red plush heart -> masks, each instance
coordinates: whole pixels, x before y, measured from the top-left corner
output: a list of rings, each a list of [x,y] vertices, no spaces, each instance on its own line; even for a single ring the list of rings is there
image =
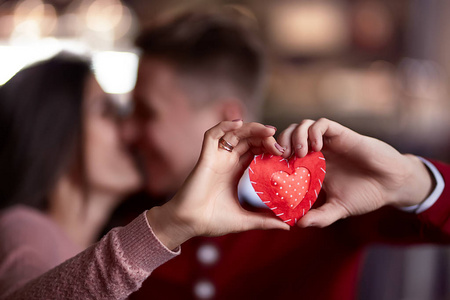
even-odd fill
[[[250,165],[249,170],[250,180],[255,191],[261,199],[278,217],[291,226],[293,226],[312,206],[315,202],[321,189],[326,170],[325,158],[321,152],[311,152],[303,158],[298,158],[294,156],[288,160],[278,156],[264,154],[256,156]]]

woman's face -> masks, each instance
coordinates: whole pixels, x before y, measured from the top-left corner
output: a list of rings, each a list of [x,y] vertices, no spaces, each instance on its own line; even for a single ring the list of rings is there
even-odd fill
[[[116,194],[120,196],[131,192],[139,187],[141,180],[134,163],[125,146],[122,140],[116,118],[115,110],[112,102],[103,91],[92,74],[87,80],[84,96],[84,116],[85,156],[87,179],[88,186],[92,189],[103,192]]]

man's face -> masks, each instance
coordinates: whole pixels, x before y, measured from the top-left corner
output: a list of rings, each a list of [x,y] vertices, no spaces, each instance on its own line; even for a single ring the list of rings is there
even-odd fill
[[[137,81],[134,93],[135,111],[131,121],[135,124],[137,131],[135,142],[136,150],[143,161],[147,179],[146,185],[149,192],[155,195],[167,195],[173,193],[179,188],[194,166],[199,156],[204,133],[209,128],[222,120],[215,105],[211,104],[200,107],[193,106],[194,99],[190,99],[189,95],[183,91],[180,85],[180,77],[175,74],[175,69],[167,62],[148,57],[143,57],[140,62]]]

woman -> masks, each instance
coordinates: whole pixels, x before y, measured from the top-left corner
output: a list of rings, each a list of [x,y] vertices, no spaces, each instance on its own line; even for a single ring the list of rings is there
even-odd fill
[[[237,182],[255,153],[267,152],[277,155],[282,154],[275,146],[274,129],[257,123],[245,124],[240,120],[223,122],[209,130],[205,136],[202,153],[199,162],[179,192],[168,203],[145,212],[125,227],[113,229],[98,242],[92,244],[107,219],[122,197],[139,186],[140,181],[132,162],[121,145],[111,103],[94,79],[88,62],[69,55],[61,55],[22,70],[0,89],[0,176],[1,180],[0,193],[2,210],[0,219],[0,297],[27,299],[95,298],[120,299],[137,290],[154,269],[180,252],[179,245],[191,237],[202,235],[214,236],[248,229],[290,228],[286,224],[271,216],[250,213],[240,208],[236,193]],[[221,138],[232,144],[219,147]]]

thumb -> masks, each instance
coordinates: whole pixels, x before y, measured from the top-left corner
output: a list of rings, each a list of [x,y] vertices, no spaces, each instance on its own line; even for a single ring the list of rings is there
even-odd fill
[[[248,230],[261,229],[266,230],[271,229],[275,229],[290,230],[290,226],[275,216],[270,212],[265,213],[261,213],[245,212],[245,221],[243,222],[244,230]]]
[[[301,227],[325,227],[331,224],[340,219],[346,218],[348,216],[348,212],[345,208],[334,201],[331,201],[326,203],[318,208],[311,210],[307,213],[298,221],[297,225]]]

